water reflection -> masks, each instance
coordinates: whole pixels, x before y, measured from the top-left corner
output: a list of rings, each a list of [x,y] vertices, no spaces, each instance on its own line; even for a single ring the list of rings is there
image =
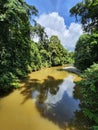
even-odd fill
[[[78,86],[74,85],[73,80],[81,79],[76,75],[69,73],[64,70],[62,71],[61,67],[51,67],[53,68],[49,68],[45,69],[29,74],[27,78],[23,79],[21,82],[21,86],[19,90],[16,90],[11,94],[3,98],[0,98],[0,122],[1,122],[0,126],[0,130],[10,130],[14,129],[29,130],[45,130],[43,129],[52,130],[62,130],[63,127],[63,130],[87,130],[87,123],[86,125],[87,120],[83,118],[83,114],[79,107],[79,103],[80,95]]]
[[[31,80],[28,78],[25,84],[24,88],[21,92],[21,94],[23,94],[25,98],[24,99],[22,103],[20,104],[24,104],[29,98],[37,99],[38,102],[43,103],[45,103],[43,102],[47,99],[48,93],[49,92],[54,95],[56,94],[59,88],[59,85],[64,81],[60,79],[55,79],[55,78],[51,76],[47,76],[46,80],[45,78],[44,81],[41,83],[39,80],[35,79],[31,79]],[[31,94],[32,92],[32,96],[31,98]]]
[[[63,83],[62,82],[62,80],[55,80],[52,76],[48,76],[47,79],[45,79],[43,83],[39,85],[39,87],[37,91],[35,87],[35,89],[32,93],[32,97],[35,98],[33,97],[37,98],[37,101],[41,103],[45,103],[49,96],[49,94],[53,95],[57,95],[55,94],[57,93],[59,88],[59,84]]]
[[[79,111],[80,110],[79,105],[80,101],[78,99],[74,99],[73,94],[74,89],[75,85],[73,82],[74,78],[72,75],[71,75],[64,79],[64,81],[58,84],[57,82],[51,82],[54,81],[52,77],[48,77],[48,81],[50,81],[46,83],[48,84],[43,84],[45,85],[39,88],[41,89],[35,90],[32,93],[32,98],[36,100],[36,106],[42,116],[49,119],[50,120],[59,125],[59,126],[64,128],[71,120],[75,120],[75,111]]]

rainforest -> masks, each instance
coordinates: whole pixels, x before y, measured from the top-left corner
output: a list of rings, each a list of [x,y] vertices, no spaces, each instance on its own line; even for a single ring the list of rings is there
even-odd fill
[[[61,41],[57,35],[52,35],[50,38],[47,34],[44,27],[38,23],[34,17],[38,15],[38,10],[35,6],[27,4],[27,2],[23,0],[0,0],[0,129],[5,130],[17,130],[15,129],[24,130],[41,130],[45,129],[58,130],[98,130],[98,65],[98,0],[84,0],[79,2],[70,9],[70,16],[73,17],[76,22],[82,24],[83,34],[79,38],[76,43],[74,51],[70,51],[62,45]],[[37,41],[34,40],[36,37]]]

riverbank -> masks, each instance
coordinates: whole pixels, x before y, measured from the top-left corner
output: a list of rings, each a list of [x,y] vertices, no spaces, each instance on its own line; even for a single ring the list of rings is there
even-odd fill
[[[77,101],[71,97],[69,96],[73,95],[74,88],[73,88],[75,84],[72,81],[80,78],[76,75],[65,71],[59,71],[64,68],[61,66],[62,67],[57,67],[47,68],[34,72],[30,73],[27,78],[20,82],[21,87],[8,95],[6,97],[0,98],[0,123],[1,121],[0,129],[5,130],[14,130],[18,129],[25,130],[33,130],[31,129],[37,130],[41,130],[45,129],[50,130],[60,130],[65,129],[74,128],[73,124],[72,126],[66,123],[66,119],[70,120],[70,115],[75,108],[78,107]],[[59,99],[57,103],[54,105],[59,107],[53,107],[53,109],[51,109],[51,104],[49,107],[47,102],[50,101],[49,92],[50,92],[53,98],[52,102],[50,103],[53,103],[55,97],[56,101]],[[66,106],[67,107],[69,108],[69,103],[71,105],[69,111],[68,113]],[[35,94],[39,94],[36,100],[35,98],[37,95]],[[48,108],[46,109],[41,109],[43,108]],[[33,92],[37,92],[38,93],[33,93]],[[65,100],[66,98],[66,102],[65,104]],[[51,112],[50,110],[52,110],[52,114]],[[59,115],[56,113],[60,113]],[[72,85],[73,87],[69,86]],[[64,109],[64,110],[61,109],[65,108]],[[62,96],[65,95],[64,97]]]
[[[68,67],[64,67],[63,69],[69,72],[76,73],[74,74],[80,75],[81,73],[81,71],[75,67],[73,66],[66,66]]]

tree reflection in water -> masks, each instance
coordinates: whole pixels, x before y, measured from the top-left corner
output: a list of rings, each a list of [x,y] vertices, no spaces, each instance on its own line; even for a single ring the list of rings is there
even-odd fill
[[[71,129],[74,125],[75,129],[76,130],[83,130],[83,127],[79,126],[81,124],[77,125],[75,121],[77,121],[78,113],[80,110],[80,106],[79,108],[80,101],[79,99],[75,99],[73,94],[76,94],[74,92],[75,83],[73,82],[74,78],[74,77],[70,75],[61,82],[53,82],[55,81],[53,77],[48,77],[48,81],[47,79],[42,86],[40,86],[38,90],[34,90],[32,93],[32,98],[35,99],[36,103],[36,106],[42,117],[43,116],[45,118],[49,119],[49,120],[54,122],[56,124],[65,129],[67,127]]]
[[[35,100],[37,110],[38,110],[42,117],[43,117],[53,122],[58,125],[65,130],[68,128],[68,130],[88,130],[86,126],[89,126],[86,124],[87,122],[83,116],[83,115],[80,108],[80,102],[79,97],[80,99],[79,91],[78,87],[74,85],[76,84],[73,82],[74,78],[71,73],[67,78],[63,79],[65,80],[57,79],[53,78],[55,77],[49,76],[42,82],[36,79],[31,79],[28,77],[27,81],[26,81],[24,89],[20,92],[24,95],[24,100],[22,103],[22,104],[26,102],[29,98],[33,98],[33,100]],[[31,95],[32,92],[32,97]]]

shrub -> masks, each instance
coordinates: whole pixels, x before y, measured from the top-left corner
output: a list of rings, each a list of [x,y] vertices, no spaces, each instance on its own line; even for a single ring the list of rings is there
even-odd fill
[[[93,128],[97,128],[96,127],[98,128],[98,64],[93,64],[90,68],[86,69],[82,75],[82,80],[77,82],[78,87],[79,85],[81,96],[82,94],[82,99],[81,104],[84,115],[89,118],[90,123],[91,121],[91,126],[97,126]]]
[[[5,72],[7,73],[2,73],[4,74],[0,75],[0,93],[5,92],[9,92],[7,91],[11,90],[15,88],[18,88],[19,86],[18,81],[19,83],[19,80],[14,74],[10,72]]]

